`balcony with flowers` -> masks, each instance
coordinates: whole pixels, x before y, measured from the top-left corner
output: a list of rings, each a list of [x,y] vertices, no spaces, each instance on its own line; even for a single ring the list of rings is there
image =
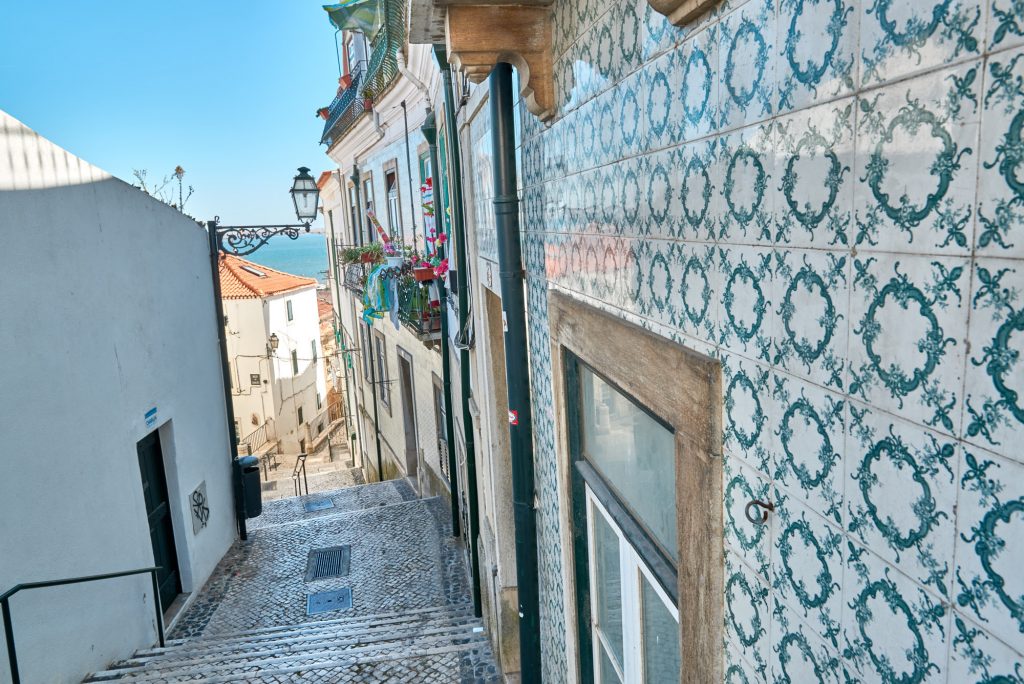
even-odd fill
[[[439,286],[447,275],[449,261],[441,256],[446,236],[431,234],[427,239],[429,246],[426,254],[421,255],[408,246],[397,243],[385,232],[374,215],[368,212],[368,218],[378,233],[379,240],[365,245],[347,248],[341,251],[339,256],[345,269],[345,287],[362,294],[363,320],[370,325],[375,320],[388,318],[397,330],[402,324],[426,344],[440,339],[442,310]]]

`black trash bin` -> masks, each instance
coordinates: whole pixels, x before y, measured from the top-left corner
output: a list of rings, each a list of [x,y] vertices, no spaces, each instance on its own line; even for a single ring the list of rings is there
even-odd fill
[[[254,456],[245,456],[238,459],[244,491],[244,505],[246,518],[253,518],[259,516],[262,512],[262,503],[259,459]]]

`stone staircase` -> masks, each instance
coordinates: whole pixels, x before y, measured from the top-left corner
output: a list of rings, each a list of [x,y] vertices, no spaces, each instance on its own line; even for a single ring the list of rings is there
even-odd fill
[[[359,486],[268,502],[262,515],[249,521],[250,540],[236,543],[172,628],[165,647],[146,648],[91,675],[84,682],[321,682],[325,683],[432,682],[502,682],[482,622],[473,616],[464,557],[458,541],[449,536],[446,512],[439,498],[418,499],[408,483],[400,480]],[[306,582],[303,575],[310,549],[349,545],[350,567],[344,576]],[[308,616],[306,601],[310,594],[344,588],[351,589],[351,608]],[[307,510],[306,504],[330,500],[331,508]]]
[[[471,666],[473,656],[489,650],[482,623],[466,609],[429,608],[366,617],[320,621],[189,639],[168,641],[165,648],[142,649],[133,656],[87,678],[86,682],[300,682],[410,682],[499,681],[495,671]]]

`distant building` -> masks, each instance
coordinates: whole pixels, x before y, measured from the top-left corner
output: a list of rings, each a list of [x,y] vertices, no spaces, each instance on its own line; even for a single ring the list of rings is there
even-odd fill
[[[157,592],[148,574],[22,591],[10,597],[10,609],[22,682],[72,682],[156,641],[154,592],[158,594],[167,626],[207,580],[237,535],[231,483],[230,449],[207,233],[192,219],[53,144],[5,113],[0,112],[0,267],[4,284],[0,297],[0,374],[4,388],[0,401],[4,473],[0,480],[0,594],[18,584],[114,573],[159,566]],[[0,682],[10,681],[5,643],[0,638]]]
[[[316,280],[286,273],[230,255],[220,255],[220,278],[226,318],[227,340],[235,418],[240,442],[257,452],[275,444],[281,454],[304,452],[320,435],[327,422],[319,419],[328,408],[316,288]]]

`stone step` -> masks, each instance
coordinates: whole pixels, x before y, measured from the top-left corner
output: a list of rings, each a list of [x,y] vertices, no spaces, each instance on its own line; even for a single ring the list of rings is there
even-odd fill
[[[356,630],[337,631],[330,629],[311,629],[299,632],[292,630],[283,631],[281,635],[265,634],[242,641],[218,641],[208,642],[202,639],[194,639],[179,645],[140,650],[131,658],[116,664],[116,668],[141,666],[162,658],[171,657],[177,660],[195,659],[210,656],[221,657],[245,649],[246,653],[275,650],[295,650],[309,645],[322,646],[329,644],[366,644],[396,640],[419,634],[428,635],[448,633],[453,634],[465,632],[473,633],[479,629],[479,620],[470,616],[445,620],[430,620],[412,621],[396,624],[383,624]]]
[[[411,640],[412,644],[390,645],[368,645],[344,650],[324,648],[306,651],[298,654],[280,654],[272,656],[248,656],[243,651],[234,659],[199,665],[182,664],[176,667],[170,660],[167,668],[155,668],[151,666],[135,669],[113,669],[95,673],[84,682],[119,681],[142,682],[167,682],[196,681],[211,682],[254,681],[258,678],[307,671],[313,669],[350,668],[360,663],[393,660],[404,661],[424,656],[486,648],[488,643],[484,632],[479,632],[470,637],[455,637],[448,635]]]
[[[206,643],[231,642],[247,642],[251,639],[266,635],[282,635],[290,633],[300,634],[306,630],[323,628],[344,630],[348,629],[355,630],[361,627],[377,624],[399,624],[434,618],[442,619],[452,617],[470,617],[472,607],[467,606],[440,607],[436,606],[358,616],[309,621],[287,625],[280,625],[229,632],[218,632],[188,639],[176,639],[166,641],[168,647],[181,645],[200,640]]]
[[[373,648],[383,652],[428,644],[445,644],[460,643],[477,640],[483,629],[477,624],[467,623],[460,625],[419,626],[402,630],[393,630],[385,634],[374,634],[367,637],[351,636],[344,638],[333,638],[328,635],[305,638],[298,637],[280,641],[249,645],[237,645],[207,652],[176,652],[175,648],[157,656],[132,659],[107,670],[122,675],[129,673],[153,673],[171,670],[202,668],[213,665],[260,659],[266,660],[284,657],[300,657],[307,654],[314,655],[325,653],[341,654],[362,649]]]

